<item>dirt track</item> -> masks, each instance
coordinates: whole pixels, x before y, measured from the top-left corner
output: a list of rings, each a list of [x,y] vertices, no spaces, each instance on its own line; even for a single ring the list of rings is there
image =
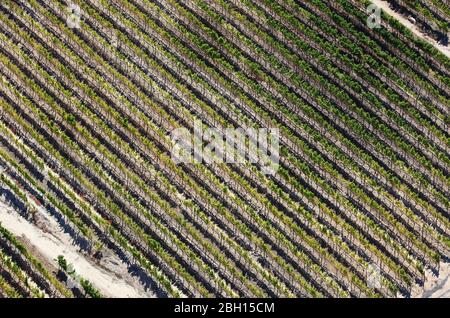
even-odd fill
[[[0,221],[3,226],[19,238],[29,249],[34,251],[33,255],[38,255],[43,262],[56,264],[55,260],[58,255],[62,255],[71,263],[78,274],[87,279],[107,297],[155,297],[150,291],[146,291],[136,278],[129,274],[126,265],[115,255],[111,253],[107,253],[99,263],[95,263],[91,257],[79,251],[77,247],[73,245],[71,237],[60,228],[57,222],[48,215],[44,209],[40,208],[38,212],[44,224],[39,227],[27,221],[12,208],[0,199]]]
[[[385,12],[394,17],[398,20],[406,27],[412,31],[415,35],[429,42],[444,54],[450,58],[450,46],[444,46],[440,44],[436,41],[422,32],[416,25],[412,23],[404,16],[394,11],[389,7],[389,2],[382,0],[370,0],[379,7],[383,9]]]

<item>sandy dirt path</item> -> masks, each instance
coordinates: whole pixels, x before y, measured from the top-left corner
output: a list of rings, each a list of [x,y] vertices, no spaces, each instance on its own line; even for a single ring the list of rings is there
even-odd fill
[[[406,27],[412,31],[415,35],[429,42],[444,54],[450,58],[450,46],[444,46],[422,32],[416,25],[412,23],[404,16],[396,12],[389,7],[389,3],[384,0],[372,0],[370,1],[385,11],[385,12],[394,17],[398,20]]]
[[[82,277],[89,280],[105,297],[155,297],[151,291],[146,291],[136,278],[130,275],[126,265],[115,255],[111,253],[107,255],[97,264],[87,255],[80,252],[78,248],[72,244],[72,238],[60,228],[59,224],[42,208],[38,210],[39,216],[45,225],[39,227],[29,222],[0,198],[0,221],[2,225],[16,236],[21,238],[38,251],[40,256],[45,257],[45,262],[57,264],[54,260],[59,255],[63,255],[69,263],[72,263],[77,273]]]
[[[440,266],[439,276],[437,277],[433,275],[430,271],[426,271],[426,280],[424,286],[423,292],[419,297],[426,298],[450,298],[450,263],[441,263]]]

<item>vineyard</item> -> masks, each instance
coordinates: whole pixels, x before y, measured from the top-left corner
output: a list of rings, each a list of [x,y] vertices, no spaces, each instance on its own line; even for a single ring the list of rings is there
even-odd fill
[[[94,279],[67,255],[52,254],[14,227],[13,216],[47,236],[59,231],[68,238],[62,250],[71,250],[94,268],[110,255],[129,270],[153,297],[413,297],[425,282],[427,271],[439,276],[440,264],[450,260],[450,59],[429,43],[416,37],[398,21],[382,12],[377,28],[367,24],[369,1],[355,0],[84,0],[1,0],[0,11],[0,199],[10,212],[0,206],[0,297],[108,297],[108,282]],[[198,121],[224,135],[232,128],[266,128],[278,132],[279,153],[275,173],[264,173],[259,162],[219,163],[178,163],[172,158],[174,130],[181,129],[195,135]],[[446,36],[449,26],[450,8],[447,0],[390,1],[419,20]],[[54,221],[53,231],[42,225],[45,218]],[[245,144],[257,143],[250,134]]]

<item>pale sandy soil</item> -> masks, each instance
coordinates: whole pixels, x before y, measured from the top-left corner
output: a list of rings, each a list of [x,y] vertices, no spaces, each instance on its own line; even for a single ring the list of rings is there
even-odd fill
[[[106,297],[154,297],[155,295],[150,291],[146,291],[137,278],[128,273],[127,267],[115,254],[107,253],[98,264],[90,256],[80,252],[78,248],[72,244],[72,239],[44,209],[38,207],[39,219],[39,226],[31,223],[18,214],[19,213],[8,205],[0,197],[0,221],[4,227],[18,237],[37,254],[39,258],[46,258],[42,261],[48,264],[57,264],[54,260],[59,255],[63,255],[69,263],[72,263],[77,273],[82,277],[89,280]]]
[[[412,23],[404,16],[394,11],[389,7],[389,3],[384,0],[372,0],[370,1],[385,11],[385,12],[394,17],[398,20],[405,26],[409,29],[417,36],[429,42],[444,54],[448,57],[450,57],[450,46],[444,46],[422,32],[416,25]]]
[[[417,294],[413,295],[414,297],[423,298],[450,298],[450,263],[441,262],[440,267],[439,276],[437,277],[429,270],[426,271],[426,280],[423,288],[416,288]]]

